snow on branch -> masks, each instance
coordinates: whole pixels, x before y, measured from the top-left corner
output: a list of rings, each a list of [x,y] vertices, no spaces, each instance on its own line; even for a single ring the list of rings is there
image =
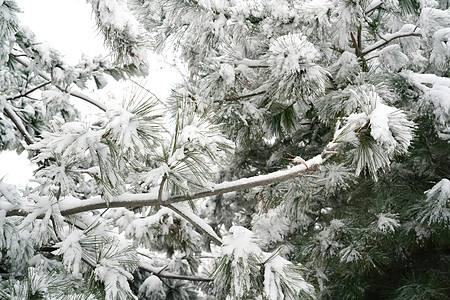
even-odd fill
[[[165,205],[219,195],[265,185],[274,184],[301,176],[309,173],[318,171],[318,167],[323,163],[322,154],[314,157],[306,162],[307,168],[304,164],[297,165],[289,169],[277,171],[272,173],[237,180],[213,185],[206,190],[189,195],[180,195],[170,196],[163,201],[158,200],[158,192],[148,193],[141,193],[137,194],[125,193],[114,198],[107,203],[102,198],[97,197],[86,200],[77,200],[71,197],[70,200],[62,200],[60,203],[60,211],[63,216],[67,216],[97,209],[124,207],[137,207],[148,206]],[[16,209],[8,212],[7,216],[16,215],[25,215],[22,211]]]
[[[72,198],[69,202],[61,201],[60,206],[62,215],[66,216],[82,212],[110,207],[137,207],[146,206],[165,205],[219,195],[265,185],[277,183],[291,179],[312,172],[317,171],[322,162],[322,156],[318,155],[306,162],[309,168],[307,169],[305,165],[298,165],[286,170],[277,171],[269,174],[261,175],[213,185],[209,189],[189,195],[181,195],[171,196],[163,201],[159,201],[157,193],[145,193],[135,194],[125,193],[111,200],[108,205],[102,198],[94,198],[87,200],[74,201]]]
[[[83,100],[96,106],[100,109],[106,112],[107,108],[103,103],[102,103],[92,98],[77,91],[73,90],[70,88],[64,88],[58,85],[54,86],[60,90],[60,91],[68,93],[72,96],[76,97]],[[9,58],[11,58],[22,65],[28,68],[29,67],[29,63],[22,59],[17,55],[11,53]],[[46,74],[42,72],[39,71],[38,74],[40,77],[47,81],[51,81],[50,77]]]
[[[13,100],[21,98],[26,96],[32,93],[37,90],[42,88],[49,84],[51,84],[51,81],[46,81],[27,91],[18,95],[11,97],[5,98],[8,100]]]
[[[379,0],[375,0],[371,2],[368,6],[365,11],[365,14],[368,15],[378,8],[382,6],[384,4]]]
[[[209,236],[213,241],[219,245],[221,245],[222,241],[220,238],[208,223],[203,219],[198,216],[194,213],[183,203],[179,203],[178,205],[165,205],[169,208],[185,219],[198,229]]]
[[[152,265],[147,261],[141,261],[139,265],[139,268],[146,271],[153,273],[156,276],[162,278],[175,279],[182,280],[197,281],[201,281],[208,282],[213,280],[210,278],[197,276],[193,276],[176,274],[166,271],[164,271],[164,267],[162,268],[156,267]]]
[[[256,60],[244,58],[245,59],[240,60],[235,62],[236,65],[244,65],[251,68],[265,68],[269,67],[269,64],[262,60]]]
[[[4,105],[4,110],[5,114],[15,125],[19,131],[23,136],[27,144],[29,145],[34,143],[34,139],[27,130],[25,126],[20,118],[15,112],[13,108],[9,103],[5,102]]]
[[[413,84],[419,88],[424,91],[428,91],[429,88],[426,86],[424,86],[425,84],[433,86],[441,86],[450,87],[450,78],[445,77],[441,77],[434,74],[424,74],[414,73],[410,71],[405,71],[400,74],[402,75],[409,80],[409,82]]]
[[[382,47],[388,44],[392,41],[399,38],[403,37],[414,36],[422,36],[421,32],[420,34],[420,30],[417,26],[410,24],[406,24],[398,31],[394,33],[381,36],[381,40],[380,40],[369,46],[360,51],[360,56],[362,57],[373,51]]]

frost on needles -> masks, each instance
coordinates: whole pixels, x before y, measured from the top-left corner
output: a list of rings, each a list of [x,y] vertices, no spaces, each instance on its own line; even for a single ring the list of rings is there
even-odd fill
[[[25,151],[37,168],[29,186],[22,188],[0,178],[0,299],[225,299],[229,300],[348,299],[450,299],[448,259],[450,247],[449,175],[450,171],[450,10],[448,1],[310,0],[182,0],[89,0],[98,32],[111,52],[107,57],[81,56],[78,65],[66,64],[64,56],[20,24],[20,6],[13,0],[0,0],[0,150]],[[158,99],[144,87],[135,87],[119,106],[88,90],[117,85],[117,80],[135,82],[149,73],[147,51],[174,55],[182,63],[183,79],[174,84],[168,99]],[[92,106],[92,113],[87,120],[79,114],[80,100]]]

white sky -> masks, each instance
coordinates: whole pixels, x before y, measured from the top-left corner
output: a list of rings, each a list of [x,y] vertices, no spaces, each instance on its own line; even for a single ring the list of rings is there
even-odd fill
[[[21,23],[29,27],[37,35],[39,39],[47,42],[54,48],[64,54],[68,63],[76,63],[83,53],[93,56],[100,54],[108,54],[107,50],[103,46],[103,42],[96,29],[95,23],[92,19],[90,5],[83,0],[16,0],[24,13],[19,15]]]
[[[83,53],[89,56],[106,55],[110,52],[103,47],[103,40],[96,27],[95,22],[92,17],[90,5],[84,0],[16,0],[23,12],[19,17],[22,25],[28,26],[36,35],[38,39],[46,42],[65,56],[67,63],[76,64]],[[146,79],[138,80],[161,99],[166,98],[173,84],[180,76],[173,66],[154,54],[149,53],[150,74]],[[26,151],[20,157],[11,151],[6,151],[0,154],[0,178],[6,182],[25,186],[32,174],[32,168],[26,157]],[[115,97],[119,104],[131,88],[128,82],[116,82],[110,78],[108,85],[103,90],[97,91],[82,91],[101,101],[106,102]],[[86,103],[77,103],[77,108],[83,108],[92,109]],[[99,112],[95,108],[93,112]]]

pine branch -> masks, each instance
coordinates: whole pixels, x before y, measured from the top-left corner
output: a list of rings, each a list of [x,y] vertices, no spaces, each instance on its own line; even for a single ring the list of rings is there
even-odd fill
[[[4,111],[6,115],[16,126],[19,131],[23,136],[24,137],[27,144],[29,145],[34,143],[34,141],[33,137],[29,134],[21,120],[19,116],[17,115],[12,107],[12,105],[8,105],[7,107],[6,105]],[[7,98],[5,99],[10,101],[25,97],[33,92],[46,86],[52,82],[50,81],[46,81],[31,89],[25,92],[15,96]]]
[[[176,274],[169,272],[163,270],[166,268],[159,268],[151,265],[150,263],[141,261],[140,259],[138,268],[145,271],[150,272],[154,275],[161,278],[175,279],[182,280],[195,281],[199,281],[208,282],[213,279],[204,277],[196,276],[192,276]],[[82,257],[82,261],[91,267],[95,269],[95,265],[84,257]],[[81,230],[86,230],[86,227],[82,227],[66,220],[64,221],[68,223],[77,228]],[[151,259],[151,257],[137,251],[138,255]],[[50,252],[56,250],[56,248],[52,247],[47,251]]]
[[[213,280],[214,279],[203,277],[195,276],[183,275],[175,274],[168,272],[163,269],[155,267],[149,264],[149,263],[142,262],[139,264],[139,268],[146,271],[150,272],[154,275],[158,277],[172,279],[184,280],[195,281],[199,281],[208,282]]]
[[[79,92],[71,89],[72,88],[64,88],[58,85],[54,86],[60,90],[60,91],[68,93],[72,96],[76,97],[83,100],[96,106],[100,109],[106,112],[107,108],[103,103],[91,98],[90,97]],[[10,53],[9,56],[14,60],[19,63],[28,68],[30,66],[29,65],[26,61],[22,59],[17,55]],[[38,75],[45,80],[51,82],[51,78],[46,74],[40,71],[38,71]]]
[[[162,197],[164,185],[167,179],[167,173],[164,173],[163,177],[162,178],[158,192],[158,201],[160,205],[164,206],[169,208],[175,212],[194,226],[202,232],[206,234],[215,242],[219,245],[223,244],[222,243],[222,242],[212,235],[206,230],[191,218],[185,214],[177,208],[170,204],[165,204],[165,201],[163,201]]]
[[[206,190],[189,195],[181,195],[171,196],[163,201],[165,205],[219,195],[223,194],[277,183],[319,171],[319,167],[326,159],[324,156],[331,153],[324,150],[321,154],[307,161],[308,169],[302,164],[288,169],[266,174],[213,185],[212,187]],[[107,203],[101,198],[94,198],[87,200],[74,201],[74,199],[67,201],[63,200],[60,204],[60,211],[63,216],[67,216],[97,209],[125,207],[136,207],[161,205],[157,194],[153,193],[147,193],[135,194],[125,193],[114,198]],[[17,209],[12,209],[7,212],[7,216],[17,215],[22,216],[27,214]]]
[[[254,60],[245,58],[245,59],[240,60],[235,62],[235,65],[243,65],[247,66],[251,68],[266,68],[270,66],[262,60]]]
[[[377,0],[373,1],[372,2],[367,8],[364,14],[367,15],[371,14],[374,11],[383,5],[383,3],[381,1]]]
[[[221,241],[211,234],[196,222],[191,218],[182,212],[177,208],[170,204],[165,205],[164,203],[163,206],[165,206],[169,208],[175,212],[186,220],[199,230],[207,235],[218,245],[222,245],[222,241]]]
[[[326,151],[307,161],[308,169],[303,164],[297,165],[288,169],[266,174],[213,185],[210,189],[189,195],[181,195],[171,196],[163,201],[163,205],[166,205],[209,197],[228,193],[277,183],[312,173],[317,172],[321,164],[327,159],[322,157],[332,153]],[[127,207],[157,206],[161,204],[156,193],[145,193],[137,194],[125,193],[114,198],[107,203],[101,198],[94,198],[76,201],[72,197],[70,201],[63,200],[60,204],[60,211],[63,216],[67,216],[97,209]],[[13,208],[7,211],[7,216],[27,216],[26,212]]]
[[[5,114],[15,125],[24,138],[27,144],[30,145],[34,143],[34,139],[27,130],[21,119],[19,117],[15,112],[12,107],[9,103],[5,103],[4,110],[3,110]]]
[[[391,34],[387,34],[382,37],[382,39],[367,47],[360,51],[360,57],[363,57],[369,53],[382,47],[388,44],[392,41],[399,38],[411,36],[418,36],[418,37],[422,36],[418,27],[416,27],[412,30],[406,31],[403,29],[406,25],[401,29],[401,30],[395,33]]]
[[[43,83],[21,94],[8,98],[5,99],[8,100],[13,100],[21,98],[26,96],[41,88],[42,88],[51,83],[51,81],[47,81]]]
[[[238,96],[235,97],[225,98],[222,100],[218,100],[214,102],[229,101],[235,101],[243,99],[249,98],[260,95],[264,94],[268,91],[265,89],[263,90],[251,93]]]

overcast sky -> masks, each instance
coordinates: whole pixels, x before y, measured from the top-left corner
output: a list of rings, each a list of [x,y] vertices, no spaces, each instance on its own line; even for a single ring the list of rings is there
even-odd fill
[[[82,52],[92,55],[106,53],[101,39],[95,34],[95,24],[91,18],[90,9],[86,1],[76,0],[38,0],[16,0],[23,12],[19,15],[21,23],[29,27],[37,35],[40,40],[45,41],[64,54],[69,63],[76,63],[80,57]],[[4,151],[0,156],[0,176],[5,182],[17,184],[24,186],[32,175],[33,168],[27,158],[27,153],[23,152],[19,158],[14,151]]]
[[[67,63],[76,64],[83,53],[89,56],[105,55],[109,52],[103,47],[103,41],[96,28],[95,23],[91,15],[90,5],[84,0],[16,0],[23,12],[19,17],[22,25],[28,26],[36,35],[38,39],[46,42],[65,56]],[[150,75],[145,79],[139,80],[162,100],[167,96],[173,84],[180,76],[167,60],[149,53],[149,61]],[[26,157],[26,151],[19,157],[13,152],[0,153],[0,176],[5,182],[24,185],[32,175],[32,168]],[[100,100],[115,96],[119,103],[131,88],[129,83],[118,83],[110,80],[106,88],[95,94],[96,98]],[[77,103],[77,107],[88,105],[84,103]],[[91,91],[84,91],[92,96]]]
[[[53,47],[63,53],[69,63],[74,63],[78,62],[82,52],[92,56],[103,53],[108,53],[103,47],[103,42],[96,30],[95,23],[91,17],[90,5],[83,0],[16,0],[24,13],[20,15],[21,22],[35,32],[39,39],[47,42]]]

